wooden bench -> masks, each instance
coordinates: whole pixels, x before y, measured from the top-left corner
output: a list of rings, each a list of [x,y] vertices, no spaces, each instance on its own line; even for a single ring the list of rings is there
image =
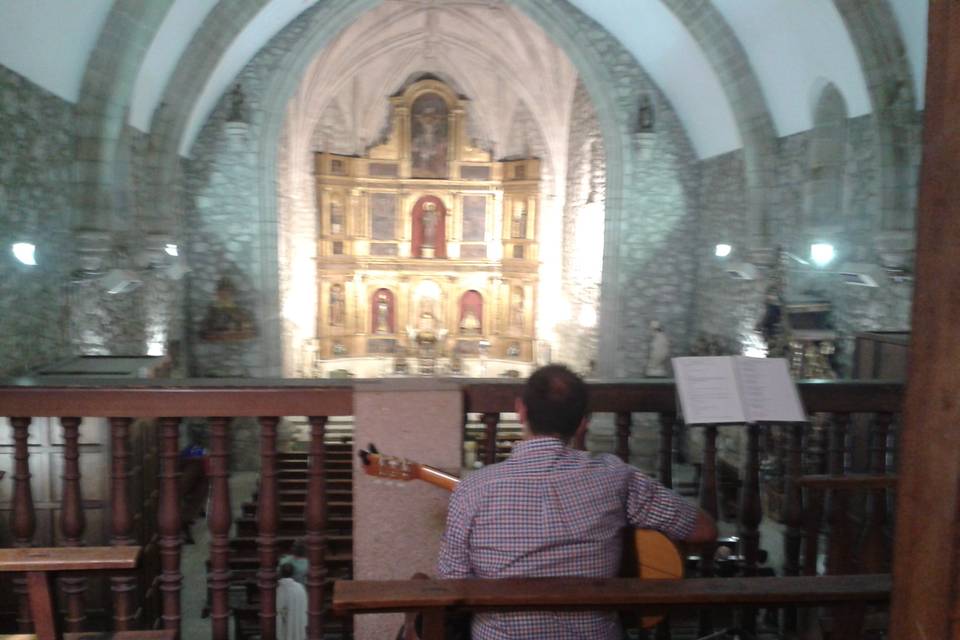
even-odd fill
[[[887,602],[890,596],[891,578],[889,574],[868,575],[664,580],[643,581],[625,578],[596,579],[590,578],[542,578],[538,579],[464,580],[338,581],[334,583],[333,612],[341,615],[371,613],[422,611],[424,619],[424,640],[440,640],[443,636],[446,610],[493,611],[543,610],[592,610],[696,608],[711,606],[744,606],[773,607],[791,605],[811,606]]]
[[[26,577],[28,600],[36,634],[1,635],[0,640],[106,640],[175,640],[175,630],[145,631],[129,631],[113,633],[93,632],[69,633],[62,636],[58,630],[57,613],[53,602],[52,580],[55,573],[71,571],[105,571],[130,570],[136,567],[140,554],[140,547],[117,546],[113,547],[9,548],[0,550],[0,572],[24,573]]]

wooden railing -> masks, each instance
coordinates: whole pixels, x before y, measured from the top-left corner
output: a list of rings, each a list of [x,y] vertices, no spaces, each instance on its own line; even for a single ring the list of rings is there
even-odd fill
[[[160,566],[155,586],[161,598],[161,627],[181,632],[181,522],[178,486],[179,429],[184,417],[206,417],[209,423],[211,499],[208,521],[211,540],[209,585],[213,639],[228,639],[229,605],[228,533],[231,521],[227,460],[231,418],[256,417],[260,426],[260,479],[258,517],[260,629],[263,640],[275,638],[279,506],[277,498],[277,424],[282,416],[308,416],[311,425],[310,470],[305,513],[310,574],[308,578],[310,638],[319,639],[324,594],[324,525],[323,432],[327,417],[353,414],[352,389],[349,385],[317,386],[306,381],[226,385],[221,381],[189,381],[151,386],[118,385],[114,380],[100,386],[0,386],[0,414],[8,417],[13,432],[15,465],[11,528],[16,546],[31,546],[36,529],[31,486],[28,439],[31,417],[58,416],[64,432],[64,465],[60,527],[61,538],[66,546],[81,544],[85,528],[78,445],[79,416],[109,418],[112,440],[110,474],[110,543],[129,544],[135,508],[125,487],[130,464],[128,430],[133,418],[155,419],[159,425],[159,492],[156,539],[142,542],[159,550]],[[137,624],[130,576],[118,576],[111,581],[115,630],[127,630]],[[85,578],[64,578],[60,585],[67,604],[66,631],[80,631],[84,623]],[[23,591],[18,620],[21,632],[30,632],[29,608]]]
[[[890,598],[891,581],[889,574],[872,575],[776,578],[733,578],[722,580],[703,579],[643,581],[635,579],[556,578],[480,580],[337,581],[334,586],[333,611],[342,615],[395,612],[420,612],[423,616],[423,640],[442,640],[445,636],[444,618],[451,612],[465,613],[532,610],[541,611],[559,610],[564,611],[625,610],[642,614],[684,609],[738,606],[774,608],[787,605],[820,606],[824,605],[855,612],[868,604],[885,604]],[[843,635],[833,637],[854,638],[859,635]]]
[[[78,441],[79,416],[109,419],[111,446],[109,544],[124,545],[133,541],[134,504],[126,485],[132,458],[128,432],[133,419],[155,420],[159,431],[159,479],[155,539],[135,541],[157,549],[161,626],[179,631],[181,623],[181,526],[177,491],[180,424],[185,417],[205,417],[209,429],[211,498],[208,519],[211,540],[209,586],[213,639],[225,639],[228,633],[230,576],[228,535],[231,519],[227,462],[232,417],[255,417],[259,423],[261,477],[256,510],[260,633],[264,639],[274,638],[279,516],[277,459],[277,427],[281,416],[307,416],[310,424],[309,465],[304,514],[309,562],[309,638],[320,639],[324,597],[324,524],[326,516],[323,439],[327,417],[353,414],[353,381],[317,385],[316,381],[238,382],[190,380],[173,383],[60,385],[0,384],[0,415],[8,417],[12,433],[14,466],[10,528],[14,546],[31,546],[37,528],[30,482],[29,430],[32,417],[59,417],[63,430],[63,469],[59,530],[64,545],[81,545],[85,527]],[[828,572],[886,572],[891,479],[880,478],[892,470],[895,459],[894,435],[902,394],[901,384],[846,382],[799,384],[802,400],[814,419],[808,425],[786,426],[704,427],[699,494],[700,505],[715,515],[719,515],[717,437],[721,430],[741,430],[745,443],[739,471],[739,520],[741,575],[756,576],[759,566],[761,507],[761,459],[780,461],[785,528],[785,576],[816,574],[824,519],[828,525]],[[675,390],[671,381],[591,382],[591,410],[614,414],[616,454],[628,461],[635,414],[656,413],[660,444],[655,474],[670,487],[677,430]],[[478,381],[463,384],[465,411],[483,416],[486,463],[494,460],[501,414],[512,411],[523,382]],[[119,631],[152,622],[137,615],[136,588],[129,575],[118,575],[111,580],[113,627]],[[85,579],[69,578],[60,583],[67,607],[66,628],[78,631],[84,623]],[[714,576],[713,553],[703,553],[699,574]],[[20,628],[25,632],[31,628],[25,598],[21,593]],[[864,552],[856,564],[845,563],[860,538]],[[867,492],[866,506],[861,510],[850,487]],[[867,470],[872,477],[861,481],[848,473]],[[796,628],[795,614],[784,616],[785,628]],[[742,626],[750,630],[753,618],[746,610]],[[709,616],[703,616],[702,631],[713,628]]]
[[[895,383],[850,381],[805,381],[797,384],[804,406],[812,418],[809,424],[782,426],[764,425],[704,426],[699,491],[699,505],[716,518],[721,516],[718,473],[723,461],[716,450],[719,431],[741,430],[745,441],[738,471],[740,488],[737,516],[741,560],[738,574],[749,577],[758,575],[761,546],[759,526],[764,516],[761,497],[761,455],[784,470],[777,480],[782,485],[784,537],[782,574],[787,576],[816,575],[824,521],[828,524],[827,573],[888,572],[890,564],[889,517],[886,509],[892,493],[895,458],[894,429],[903,398],[903,385]],[[616,454],[627,462],[631,457],[630,443],[635,413],[657,413],[659,429],[656,475],[667,487],[673,487],[673,461],[676,454],[676,396],[673,380],[636,382],[590,383],[592,413],[614,413]],[[486,430],[485,463],[493,462],[500,414],[513,411],[514,401],[521,389],[521,382],[478,383],[465,385],[465,407],[468,412],[482,413]],[[709,577],[716,574],[714,555],[709,549],[700,555],[699,575]],[[852,520],[863,511],[850,509],[853,492],[868,493],[865,516]],[[740,625],[749,632],[755,631],[755,612],[745,608]],[[796,612],[788,609],[782,619],[785,632],[797,629]],[[715,628],[708,612],[701,616],[700,631],[705,635]],[[868,461],[856,465],[857,449],[869,449]],[[869,472],[869,476],[847,474],[856,471]],[[657,637],[669,637],[668,629]]]

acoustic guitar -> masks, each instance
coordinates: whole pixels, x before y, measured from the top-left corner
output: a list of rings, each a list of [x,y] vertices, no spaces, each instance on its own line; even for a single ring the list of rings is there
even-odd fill
[[[625,566],[628,576],[648,580],[683,578],[683,561],[674,543],[660,532],[644,529],[632,529],[624,546]],[[452,492],[461,479],[436,468],[398,457],[381,454],[372,443],[367,450],[358,450],[358,456],[367,475],[400,482],[420,480]],[[642,627],[653,627],[662,620],[662,616],[643,616]]]

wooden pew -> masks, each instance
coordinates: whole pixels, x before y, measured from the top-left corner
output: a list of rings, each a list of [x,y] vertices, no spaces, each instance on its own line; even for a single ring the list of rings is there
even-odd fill
[[[108,547],[17,548],[0,550],[0,572],[24,573],[26,577],[28,598],[36,634],[21,634],[0,636],[0,640],[69,640],[175,640],[175,630],[145,631],[130,631],[114,633],[91,632],[60,634],[58,628],[57,613],[53,598],[52,582],[55,573],[78,571],[107,571],[130,570],[136,567],[140,554],[140,548],[131,546]]]
[[[840,576],[806,576],[783,578],[744,578],[665,580],[644,581],[624,578],[597,579],[591,578],[543,578],[537,579],[461,580],[339,581],[334,583],[333,612],[341,615],[395,612],[422,611],[424,618],[424,640],[443,639],[445,614],[448,610],[491,611],[546,610],[594,610],[694,608],[714,606],[741,606],[774,607],[787,605],[812,606],[887,602],[890,596],[891,578],[889,574]]]

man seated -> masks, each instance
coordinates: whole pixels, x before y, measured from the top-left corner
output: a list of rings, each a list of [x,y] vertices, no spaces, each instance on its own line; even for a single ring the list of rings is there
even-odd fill
[[[502,578],[570,576],[615,577],[621,564],[622,531],[626,526],[658,530],[673,539],[698,543],[714,540],[717,528],[708,514],[612,455],[594,456],[568,447],[572,438],[587,427],[588,388],[581,378],[562,365],[549,365],[533,372],[515,406],[523,427],[524,440],[515,446],[509,460],[483,468],[461,481],[451,498],[437,569],[441,578]],[[474,640],[533,638],[605,640],[623,637],[616,613],[601,612],[516,612],[476,614],[471,631]]]

